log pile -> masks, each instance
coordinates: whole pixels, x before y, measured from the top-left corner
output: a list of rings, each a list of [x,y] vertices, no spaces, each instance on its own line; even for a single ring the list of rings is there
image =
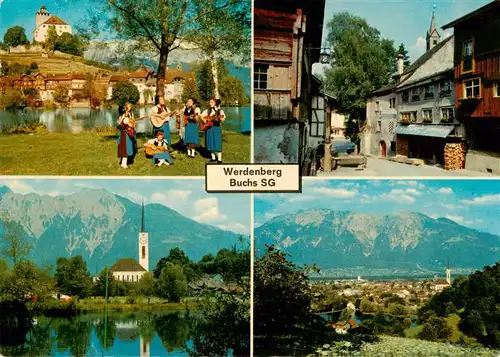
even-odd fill
[[[466,154],[465,151],[465,147],[463,143],[447,143],[444,148],[444,152],[445,170],[457,170],[465,168],[465,158]]]

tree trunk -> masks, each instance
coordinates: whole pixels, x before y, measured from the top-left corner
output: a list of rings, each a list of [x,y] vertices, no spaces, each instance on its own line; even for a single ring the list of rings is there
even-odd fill
[[[168,46],[166,42],[165,35],[162,35],[162,41],[160,53],[159,63],[157,72],[156,91],[156,95],[161,98],[164,98],[165,86],[165,78],[167,67],[167,62],[168,58],[169,50]]]
[[[219,88],[218,77],[218,73],[217,62],[213,53],[210,57],[210,60],[212,73],[214,84],[214,96],[216,99],[220,99]]]

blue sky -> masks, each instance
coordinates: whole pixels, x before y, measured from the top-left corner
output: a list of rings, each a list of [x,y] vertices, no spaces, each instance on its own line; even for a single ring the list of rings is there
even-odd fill
[[[320,208],[326,208],[334,210],[348,210],[359,213],[370,214],[388,214],[403,211],[411,211],[425,214],[433,218],[445,217],[465,226],[482,231],[500,235],[500,180],[420,180],[416,181],[406,180],[331,180],[303,179],[303,192],[299,194],[255,195],[255,222],[256,226],[260,225],[278,215],[297,212],[303,209]]]
[[[43,4],[51,14],[59,17],[74,27],[81,24],[86,17],[89,6],[87,0],[0,0],[0,40],[2,40],[6,30],[12,26],[19,25],[25,28],[28,39],[32,41],[32,34],[35,24],[35,14]]]
[[[250,235],[250,194],[209,194],[205,192],[205,179],[191,179],[187,178],[181,179],[90,179],[83,180],[75,179],[12,179],[0,179],[0,186],[8,186],[13,192],[21,194],[35,193],[41,195],[55,196],[72,194],[84,188],[104,189],[139,203],[144,199],[144,203],[160,203],[179,212],[183,215],[199,222],[209,224],[228,231]]]
[[[466,14],[491,2],[491,0],[376,0],[326,0],[323,37],[325,42],[328,31],[327,24],[335,13],[346,11],[366,19],[370,26],[377,28],[383,37],[393,40],[397,48],[400,43],[404,43],[409,53],[412,63],[426,51],[426,33],[430,26],[433,5],[436,5],[435,13],[438,29],[443,38],[452,34],[453,30],[441,30],[442,26]],[[318,66],[318,70],[322,67]]]

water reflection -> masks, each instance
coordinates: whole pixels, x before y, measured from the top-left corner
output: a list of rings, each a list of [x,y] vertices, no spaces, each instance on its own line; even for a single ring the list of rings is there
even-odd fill
[[[196,321],[200,316],[176,313],[166,314],[130,315],[110,315],[106,323],[100,315],[85,315],[72,318],[57,318],[41,317],[37,318],[36,324],[26,319],[13,319],[10,324],[2,324],[0,339],[0,353],[5,356],[127,356],[139,356],[143,357],[163,355],[172,356],[189,356],[188,351],[193,347],[191,338]]]
[[[112,109],[69,108],[71,109],[42,110],[44,109],[28,109],[13,111],[0,111],[0,128],[4,127],[8,128],[19,124],[39,122],[43,123],[49,131],[63,133],[77,133],[87,130],[99,127],[115,127],[118,116],[118,109]],[[236,132],[251,132],[250,107],[231,107],[224,108],[227,118],[223,126],[224,130]],[[152,125],[149,119],[138,121],[137,131],[140,133],[150,133],[152,130]],[[134,110],[135,117],[141,117],[150,113],[150,107],[139,107]],[[175,120],[170,120],[171,131],[175,131]]]

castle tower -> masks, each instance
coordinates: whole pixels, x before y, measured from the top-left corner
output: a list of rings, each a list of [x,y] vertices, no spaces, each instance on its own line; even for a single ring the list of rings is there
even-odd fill
[[[141,335],[140,340],[140,352],[139,356],[142,357],[150,357],[150,344],[144,340],[144,339]]]
[[[149,271],[149,253],[148,234],[145,230],[144,204],[142,201],[141,224],[141,229],[139,235],[139,264],[147,271]]]
[[[449,285],[451,285],[451,272],[449,264],[449,259],[448,257],[448,262],[446,272],[446,280]]]
[[[433,48],[440,42],[441,38],[441,37],[437,29],[436,23],[435,14],[436,5],[433,5],[433,9],[431,23],[429,30],[428,30],[426,38],[427,48],[426,50],[429,51]]]
[[[51,15],[50,14],[47,10],[45,6],[46,5],[42,5],[40,9],[36,14],[36,24],[35,29],[37,28],[49,19]]]

